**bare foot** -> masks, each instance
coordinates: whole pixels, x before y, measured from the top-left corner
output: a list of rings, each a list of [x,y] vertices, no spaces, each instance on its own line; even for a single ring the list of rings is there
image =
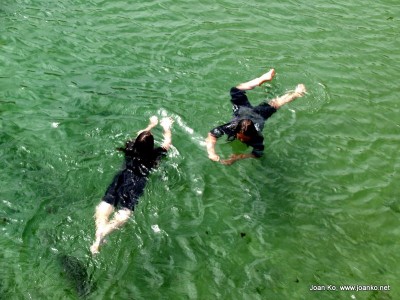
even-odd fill
[[[260,76],[260,78],[262,82],[262,83],[267,81],[271,81],[275,75],[275,71],[274,69],[270,69],[269,72],[266,73]]]
[[[304,85],[305,84],[299,84],[296,86],[295,93],[297,93],[299,96],[300,97],[304,96],[305,92],[306,94],[306,89]]]
[[[95,242],[90,248],[91,253],[94,255],[99,253],[99,244],[98,244]]]
[[[104,233],[103,235],[104,227],[106,226],[99,226],[99,228],[96,233],[96,238],[94,243],[93,244],[90,248],[92,254],[96,254],[99,253],[99,249],[101,245],[105,242],[104,239]]]

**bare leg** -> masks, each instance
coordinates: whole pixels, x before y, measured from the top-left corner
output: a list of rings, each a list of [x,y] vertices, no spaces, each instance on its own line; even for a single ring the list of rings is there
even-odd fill
[[[296,99],[296,98],[304,96],[305,92],[306,94],[306,89],[304,85],[303,84],[299,84],[294,91],[289,92],[282,96],[274,99],[269,102],[269,106],[270,105],[276,109],[278,109],[282,106]]]
[[[96,235],[96,240],[90,248],[91,252],[94,254],[98,253],[101,244],[106,236],[126,223],[130,216],[132,212],[131,210],[124,208],[117,211],[114,215],[113,219],[108,222],[108,218],[113,210],[112,206],[105,202],[103,202],[96,208],[96,228],[97,226]],[[111,207],[107,207],[108,204]]]
[[[132,211],[126,208],[125,208],[118,210],[115,214],[113,219],[105,226],[102,233],[103,237],[103,238],[107,235],[119,228],[127,222],[129,218],[132,213]]]
[[[113,211],[114,210],[113,206],[106,202],[102,201],[96,208],[95,217],[96,230],[95,241],[91,247],[91,249],[90,247],[92,253],[98,253],[98,249],[100,245],[103,238],[103,234],[102,233],[105,227],[108,223],[109,217]]]
[[[274,69],[270,69],[269,72],[268,72],[264,74],[259,77],[244,83],[242,83],[236,86],[238,89],[243,90],[251,90],[267,81],[271,81],[273,78],[275,74],[275,70]]]

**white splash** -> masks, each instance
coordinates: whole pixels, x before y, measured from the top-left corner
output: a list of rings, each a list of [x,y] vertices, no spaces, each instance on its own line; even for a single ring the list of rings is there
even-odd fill
[[[159,112],[159,114],[163,117],[165,117],[169,115],[175,120],[178,125],[188,133],[192,135],[194,132],[194,130],[187,125],[182,119],[181,117],[175,114],[168,114],[164,109],[160,109]]]
[[[159,233],[161,230],[157,224],[151,226],[152,230],[156,233]]]

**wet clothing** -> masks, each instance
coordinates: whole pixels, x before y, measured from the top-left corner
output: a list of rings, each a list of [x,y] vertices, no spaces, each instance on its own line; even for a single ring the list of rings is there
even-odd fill
[[[253,122],[258,134],[259,135],[248,142],[244,143],[253,148],[252,154],[256,157],[262,157],[264,149],[262,131],[263,130],[265,121],[277,111],[276,109],[265,102],[253,107],[246,96],[246,92],[235,87],[232,87],[230,91],[231,98],[231,102],[233,106],[233,117],[230,122],[219,126],[211,130],[210,132],[214,137],[219,138],[225,134],[228,136],[228,140],[232,141],[236,139],[237,127],[240,120],[249,119]]]
[[[152,161],[145,161],[135,156],[125,155],[125,161],[123,169],[116,174],[112,182],[109,186],[102,200],[116,207],[117,205],[134,211],[134,207],[138,202],[139,197],[143,194],[145,186],[147,182],[149,174],[152,168],[156,167],[162,157],[166,156],[167,150],[161,147],[153,149]]]

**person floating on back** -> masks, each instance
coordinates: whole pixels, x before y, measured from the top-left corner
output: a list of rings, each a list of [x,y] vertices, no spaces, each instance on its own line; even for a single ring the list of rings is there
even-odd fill
[[[147,128],[140,131],[136,139],[127,141],[125,147],[117,149],[125,154],[125,161],[122,170],[117,173],[108,188],[100,204],[96,207],[95,216],[95,223],[96,227],[95,240],[90,249],[93,254],[98,253],[101,245],[106,236],[126,223],[138,202],[139,197],[143,194],[151,169],[155,168],[162,157],[165,156],[171,145],[172,140],[171,135],[171,126],[174,121],[170,118],[163,118],[160,123],[164,130],[164,140],[161,147],[154,148],[154,138],[150,131],[153,128],[158,124],[158,118],[153,115]],[[112,220],[108,220],[115,208],[119,209],[114,215]]]
[[[231,98],[231,102],[233,106],[233,117],[230,122],[219,126],[210,131],[206,140],[206,145],[209,159],[215,161],[219,161],[223,164],[229,165],[240,159],[251,158],[258,158],[262,156],[264,149],[262,131],[266,120],[270,117],[282,106],[302,96],[306,93],[306,87],[302,84],[297,85],[294,91],[289,92],[284,95],[271,100],[267,103],[265,102],[253,107],[250,103],[246,95],[246,90],[251,90],[264,83],[272,80],[276,71],[272,69],[259,77],[231,88],[230,92]],[[242,154],[232,154],[229,159],[220,160],[220,156],[216,154],[215,149],[216,140],[225,134],[228,136],[229,142],[238,139],[243,143],[253,148],[252,153]]]

